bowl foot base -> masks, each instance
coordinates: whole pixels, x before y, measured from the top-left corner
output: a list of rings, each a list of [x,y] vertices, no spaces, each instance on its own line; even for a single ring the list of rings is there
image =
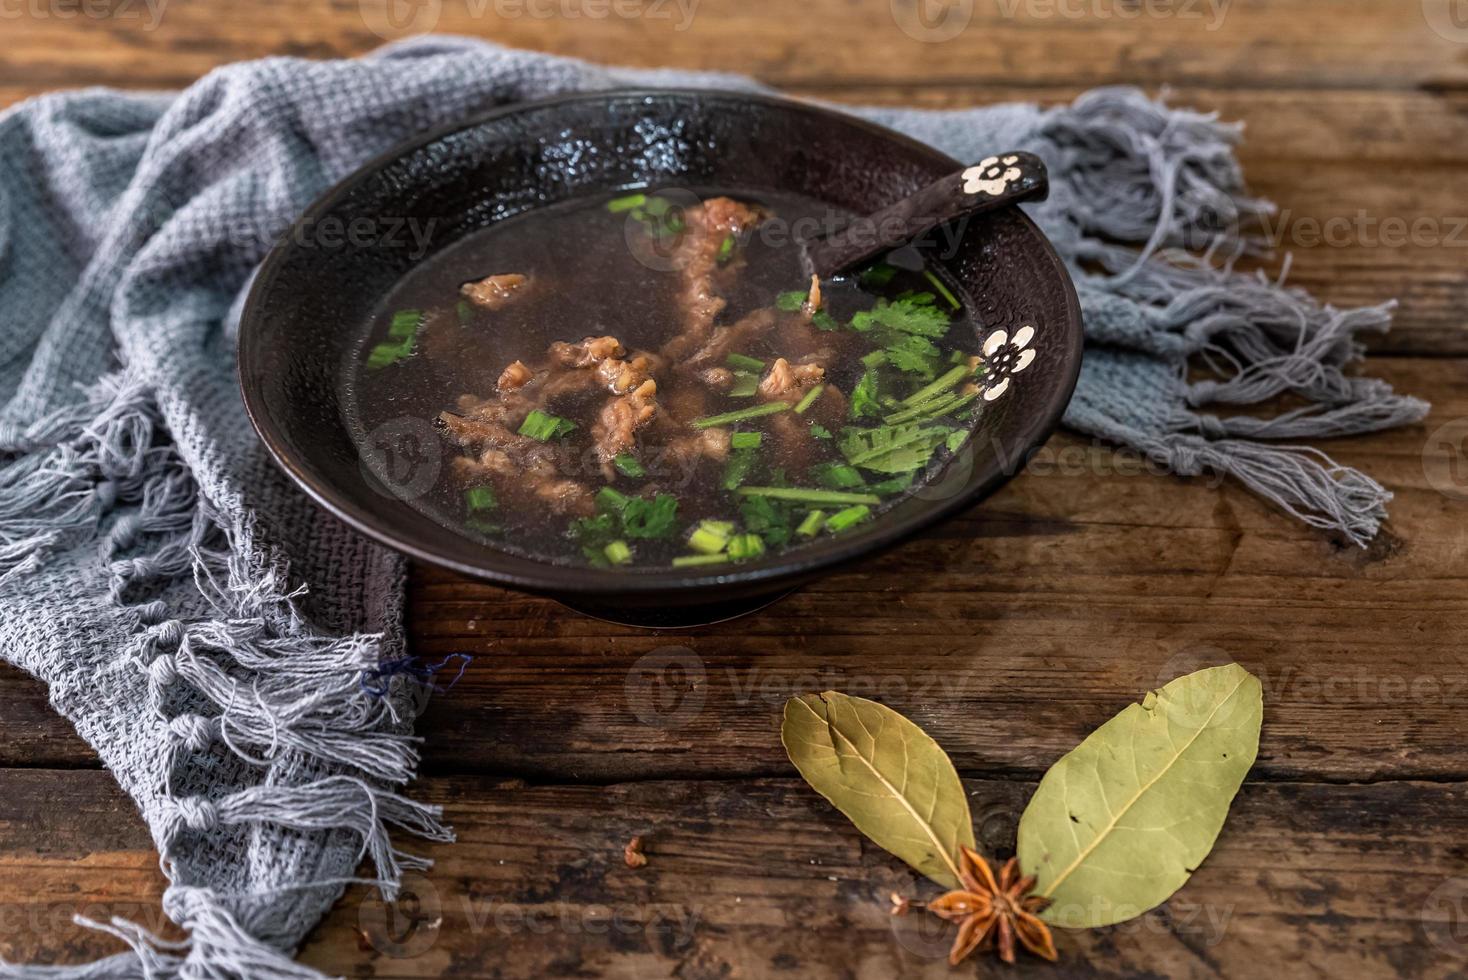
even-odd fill
[[[638,606],[589,598],[555,599],[562,605],[576,612],[612,624],[655,630],[689,629],[730,621],[759,611],[790,594],[795,589],[785,589],[777,592],[721,602],[687,606]]]

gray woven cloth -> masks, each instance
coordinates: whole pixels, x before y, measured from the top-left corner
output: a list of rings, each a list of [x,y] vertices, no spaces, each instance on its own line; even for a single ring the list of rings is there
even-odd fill
[[[181,94],[138,95],[96,90],[41,97],[0,115],[0,625],[0,655],[35,675],[142,811],[170,882],[164,908],[190,940],[168,945],[125,921],[100,922],[132,950],[82,968],[0,966],[1,977],[316,977],[291,954],[355,875],[364,873],[390,894],[400,872],[418,862],[394,848],[392,833],[447,838],[436,812],[399,795],[417,765],[405,679],[377,697],[362,678],[402,653],[403,562],[323,517],[274,470],[249,428],[236,390],[232,335],[243,290],[265,251],[309,201],[370,157],[417,133],[498,105],[561,92],[633,85],[756,87],[739,77],[615,70],[464,40],[431,37],[352,61],[267,60],[219,69]],[[859,111],[970,162],[994,148],[1030,148],[1051,165],[1053,197],[1032,210],[1076,270],[1090,344],[1068,425],[1137,449],[1182,474],[1230,473],[1299,517],[1361,543],[1377,532],[1389,494],[1367,477],[1308,450],[1273,443],[1368,431],[1421,418],[1426,406],[1342,369],[1359,354],[1358,333],[1387,328],[1389,307],[1338,312],[1275,284],[1229,272],[1226,260],[1248,243],[1233,230],[1264,206],[1243,196],[1232,127],[1113,88],[1053,111],[1022,104],[951,112]],[[1271,417],[1229,409],[1283,394],[1299,407]],[[1188,360],[1218,369],[1212,381],[1188,381]],[[1223,242],[1206,261],[1178,251]]]

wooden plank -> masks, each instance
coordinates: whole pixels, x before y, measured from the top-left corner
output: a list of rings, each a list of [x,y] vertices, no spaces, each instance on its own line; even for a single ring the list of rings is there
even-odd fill
[[[599,787],[534,787],[462,778],[428,781],[415,791],[444,806],[461,839],[423,850],[438,862],[429,874],[410,876],[405,900],[393,908],[354,888],[306,943],[303,960],[329,972],[377,978],[545,976],[669,977],[766,976],[795,969],[805,977],[952,976],[941,959],[951,935],[923,915],[894,920],[886,914],[891,891],[926,897],[935,890],[864,839],[798,780],[657,782]],[[1339,786],[1246,783],[1214,853],[1171,903],[1137,921],[1103,930],[1059,932],[1060,964],[1050,975],[1210,977],[1255,975],[1258,963],[1306,961],[1324,977],[1442,977],[1468,966],[1461,921],[1468,792],[1463,785],[1404,783]],[[146,835],[104,773],[0,771],[0,922],[0,956],[78,961],[118,949],[116,942],[65,923],[72,908],[137,915],[160,885]],[[1007,853],[1032,783],[972,780],[967,783],[981,847],[993,854]],[[636,872],[623,866],[621,848],[633,834],[644,835],[650,864]]]
[[[829,0],[792,6],[703,0],[686,32],[664,18],[500,16],[529,0],[449,0],[441,4],[443,28],[515,45],[632,64],[722,68],[747,71],[788,90],[842,101],[951,107],[1020,98],[1055,104],[1092,85],[1118,82],[1173,87],[1179,104],[1195,104],[1248,123],[1251,139],[1242,153],[1252,188],[1284,209],[1273,239],[1294,255],[1292,281],[1343,307],[1401,300],[1396,330],[1370,345],[1383,352],[1468,354],[1462,311],[1468,303],[1468,216],[1451,191],[1468,146],[1468,91],[1463,90],[1465,46],[1434,35],[1418,5],[1308,0],[1227,4],[1222,27],[1211,32],[1193,18],[1045,15],[1055,0],[1015,0],[976,4],[973,26],[941,45],[915,42],[898,30],[890,6]],[[350,4],[272,2],[222,6],[212,0],[165,4],[155,30],[143,3],[127,4],[117,18],[15,18],[0,75],[0,105],[54,87],[96,83],[140,87],[181,87],[223,62],[275,53],[320,57],[360,54],[379,39],[367,28],[376,0]],[[1069,0],[1065,10],[1112,9],[1113,0]],[[1320,89],[1302,99],[1297,86]]]
[[[863,3],[848,0],[816,0],[794,5],[774,0],[624,0],[616,5],[580,0],[455,0],[395,7],[396,21],[388,20],[386,0],[230,3],[217,0],[146,4],[139,0],[100,16],[58,17],[48,6],[29,4],[8,20],[6,63],[0,81],[57,86],[127,80],[132,86],[177,86],[226,60],[275,54],[322,57],[359,54],[389,39],[429,29],[484,37],[505,44],[597,60],[612,54],[627,64],[746,71],[781,85],[865,85],[920,80],[925,84],[1094,84],[1112,82],[1203,84],[1225,82],[1243,88],[1409,88],[1460,83],[1467,77],[1460,30],[1433,31],[1420,4],[1351,0],[1196,0],[1135,4],[1101,0],[1008,0],[956,5],[972,11],[963,29],[948,40],[914,20],[915,0]],[[1444,10],[1451,0],[1425,0]]]
[[[1026,472],[992,500],[898,550],[810,586],[758,615],[709,629],[659,635],[605,625],[539,600],[422,568],[413,581],[415,650],[428,658],[465,652],[477,659],[453,691],[434,696],[420,725],[429,772],[479,771],[600,782],[649,777],[774,774],[787,772],[776,731],[780,705],[791,694],[828,687],[875,695],[948,736],[963,771],[1037,775],[1084,734],[1142,692],[1189,668],[1236,658],[1264,679],[1270,721],[1258,772],[1274,779],[1468,778],[1460,737],[1468,695],[1468,658],[1460,639],[1468,618],[1468,530],[1457,516],[1463,504],[1435,490],[1423,466],[1426,447],[1435,479],[1446,480],[1449,446],[1426,441],[1441,422],[1468,417],[1468,370],[1460,360],[1385,359],[1369,365],[1400,387],[1436,400],[1434,416],[1423,426],[1338,443],[1332,450],[1398,492],[1389,529],[1369,550],[1343,546],[1279,514],[1236,485],[1147,474],[1139,462],[1072,436],[1057,436]],[[39,686],[0,670],[0,702],[10,706],[0,720],[0,764],[91,765],[91,753],[43,708]]]

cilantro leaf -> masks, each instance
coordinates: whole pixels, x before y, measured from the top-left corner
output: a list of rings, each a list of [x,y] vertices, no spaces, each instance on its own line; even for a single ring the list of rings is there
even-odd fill
[[[868,369],[854,388],[851,396],[850,411],[853,418],[872,417],[879,417],[884,413],[878,399],[876,369]]]
[[[934,305],[932,293],[923,293],[892,300],[881,299],[872,310],[857,313],[852,320],[852,327],[859,332],[867,332],[878,326],[903,333],[916,335],[933,339],[940,339],[946,335],[951,324],[948,314]]]
[[[891,474],[905,473],[925,466],[937,448],[945,443],[953,428],[946,426],[923,426],[913,425],[881,426],[870,429],[845,428],[837,445],[850,464],[876,472]]]
[[[918,375],[925,380],[931,380],[934,376],[941,352],[934,344],[923,336],[913,335],[895,337],[886,349],[888,363],[901,370]]]

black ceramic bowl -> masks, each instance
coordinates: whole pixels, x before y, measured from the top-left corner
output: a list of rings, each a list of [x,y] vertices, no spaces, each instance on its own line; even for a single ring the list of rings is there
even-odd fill
[[[360,454],[342,403],[348,356],[379,301],[422,255],[423,245],[408,234],[388,235],[392,220],[409,216],[434,229],[426,248],[431,254],[492,223],[563,200],[626,187],[682,185],[758,193],[761,189],[795,193],[859,215],[874,211],[957,169],[961,164],[915,141],[835,111],[776,98],[700,91],[623,91],[565,97],[506,109],[411,142],[362,168],[313,205],[264,263],[245,310],[239,333],[239,367],[245,405],[266,446],[286,472],[327,510],[369,536],[420,559],[521,590],[552,596],[577,609],[619,621],[666,627],[710,622],[754,608],[827,571],[891,546],[984,497],[1008,479],[1055,427],[1076,383],[1082,352],[1081,316],[1075,293],[1060,259],[1034,223],[1013,207],[969,222],[956,248],[932,256],[966,292],[982,333],[975,346],[1002,330],[1010,341],[1028,338],[1025,368],[983,412],[974,437],[930,484],[866,526],[746,566],[661,570],[602,570],[541,562],[479,545],[413,508],[388,487],[414,483],[411,462],[394,453],[438,453],[437,440],[411,426],[395,435],[408,444]],[[372,228],[377,234],[328,238],[328,231]]]

